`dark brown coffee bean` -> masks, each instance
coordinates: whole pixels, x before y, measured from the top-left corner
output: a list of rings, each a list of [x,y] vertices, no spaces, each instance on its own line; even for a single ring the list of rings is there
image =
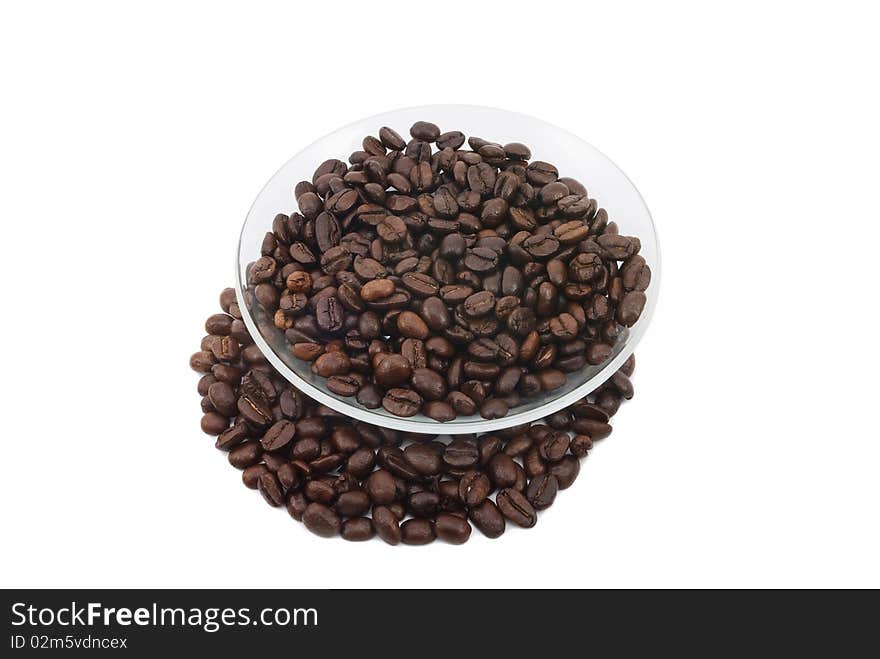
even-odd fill
[[[423,402],[422,397],[416,392],[410,389],[394,388],[385,393],[382,403],[383,408],[389,412],[397,416],[408,417],[413,416],[418,413]]]
[[[586,456],[592,447],[592,440],[589,435],[579,434],[572,438],[570,446],[570,450],[575,457],[582,458]]]
[[[436,295],[440,289],[438,282],[428,274],[417,272],[406,272],[401,278],[401,282],[405,288],[417,297],[426,297]]]
[[[575,457],[571,455],[563,457],[562,461],[555,464],[550,467],[550,473],[556,477],[558,482],[558,490],[566,489],[571,486],[579,473],[580,467],[580,461]]]
[[[343,539],[350,541],[365,541],[371,539],[375,534],[372,521],[368,518],[364,517],[356,517],[344,521],[341,526],[341,535]]]
[[[338,516],[333,510],[322,504],[316,503],[310,503],[305,509],[302,516],[302,520],[308,530],[317,535],[324,537],[331,537],[338,534],[341,528],[341,521]]]
[[[616,317],[619,323],[627,327],[632,327],[638,320],[646,304],[647,298],[644,292],[636,290],[627,292],[621,300],[616,313]]]
[[[440,401],[430,401],[425,403],[422,410],[425,415],[430,418],[442,422],[451,421],[455,419],[457,415],[453,407],[448,402]]]
[[[378,506],[387,505],[393,502],[396,497],[396,489],[393,476],[388,470],[380,469],[370,474],[365,483],[365,489],[374,505]]]
[[[447,390],[446,382],[440,374],[430,369],[424,368],[414,369],[411,378],[411,384],[426,400],[435,401],[441,400],[446,396]]]
[[[373,510],[372,517],[373,525],[377,535],[385,542],[392,545],[396,545],[401,542],[402,536],[398,519],[387,506],[378,506]]]
[[[340,375],[347,374],[351,368],[351,362],[348,356],[343,352],[336,350],[320,355],[314,362],[314,371],[319,375],[326,378],[335,375]]]
[[[374,367],[374,377],[378,385],[386,387],[393,387],[407,382],[410,378],[412,371],[409,361],[404,357],[400,355],[391,354],[386,356]]]
[[[509,406],[505,400],[498,398],[493,398],[485,401],[480,408],[480,413],[483,418],[490,419],[494,419],[501,418],[507,415],[509,411]]]
[[[464,416],[469,416],[475,414],[477,410],[477,406],[471,398],[465,394],[459,391],[451,391],[447,397],[447,401],[452,407],[457,414]]]
[[[498,255],[494,250],[484,247],[476,247],[468,252],[464,258],[464,265],[471,270],[478,273],[482,273],[491,271],[497,268],[498,262]]]
[[[525,496],[515,489],[509,488],[505,488],[500,491],[496,498],[496,503],[500,511],[504,516],[515,524],[524,528],[531,528],[537,523],[537,515],[533,507],[525,497]]]
[[[356,517],[364,514],[370,509],[371,503],[370,499],[366,492],[358,490],[341,493],[336,501],[335,508],[338,514],[347,517]]]
[[[516,481],[516,464],[510,456],[504,453],[497,453],[489,462],[487,466],[487,472],[492,481],[498,489],[512,487]]]
[[[469,471],[463,475],[459,483],[458,493],[461,500],[468,506],[472,507],[478,505],[488,497],[493,488],[487,475],[479,471]]]
[[[557,478],[551,474],[544,474],[533,477],[529,483],[526,492],[526,498],[536,510],[542,510],[551,506],[555,499],[559,488]]]
[[[261,474],[257,482],[257,486],[265,501],[270,505],[276,507],[282,505],[285,501],[284,493],[281,485],[277,477],[274,473],[268,471]]]
[[[397,318],[397,328],[402,336],[423,340],[429,337],[429,329],[424,320],[415,313],[411,311],[403,311]]]
[[[542,458],[547,461],[552,463],[559,462],[565,455],[569,448],[570,440],[567,432],[551,432],[539,445],[539,452]]]
[[[451,544],[463,544],[469,539],[471,532],[471,527],[467,520],[454,514],[446,513],[441,513],[436,516],[435,529],[438,538]]]
[[[494,539],[499,537],[503,534],[506,527],[505,519],[493,501],[486,499],[481,504],[469,510],[469,518],[476,528],[480,530],[486,537]]]
[[[410,444],[404,451],[405,458],[415,469],[421,476],[433,476],[439,474],[443,468],[443,463],[440,455],[432,447],[422,444]]]
[[[295,435],[296,428],[295,424],[288,420],[280,420],[271,426],[261,440],[261,444],[264,450],[271,451],[279,450],[289,444]]]
[[[373,279],[364,284],[360,291],[360,297],[367,302],[375,302],[387,298],[395,292],[395,285],[391,280],[382,278],[380,279]]]
[[[522,247],[533,257],[538,259],[548,257],[556,253],[559,249],[560,242],[557,237],[551,234],[536,234],[526,239]]]
[[[399,134],[389,127],[382,127],[379,132],[379,138],[382,144],[389,149],[399,151],[405,150],[406,144]]]
[[[477,444],[474,440],[463,438],[457,438],[452,440],[446,449],[442,457],[445,464],[449,467],[454,469],[467,470],[478,464],[479,458],[479,452]]]
[[[440,137],[440,130],[437,125],[426,121],[416,121],[410,129],[410,134],[414,139],[426,142],[434,142]]]
[[[429,519],[413,518],[404,522],[400,527],[402,540],[404,544],[415,545],[423,545],[432,542],[436,537],[433,523]]]

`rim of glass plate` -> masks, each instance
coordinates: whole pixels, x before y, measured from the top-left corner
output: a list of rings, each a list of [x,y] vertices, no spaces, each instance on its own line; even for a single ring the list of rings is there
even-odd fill
[[[659,238],[654,220],[642,195],[626,173],[605,154],[579,136],[565,129],[530,115],[499,108],[466,104],[433,104],[398,108],[353,121],[313,141],[284,162],[266,182],[249,208],[244,220],[235,251],[235,291],[242,318],[255,343],[271,365],[298,389],[318,402],[356,420],[404,432],[449,435],[491,432],[541,419],[570,405],[589,394],[616,372],[635,350],[651,322],[659,296],[662,262]],[[652,229],[656,251],[656,264],[652,266],[651,293],[637,325],[618,354],[592,377],[568,393],[554,398],[531,410],[512,413],[500,418],[441,422],[432,420],[414,421],[409,418],[377,413],[354,403],[329,395],[303,379],[287,366],[269,345],[258,330],[245,303],[241,278],[240,258],[244,231],[254,207],[268,186],[283,169],[303,151],[332,136],[364,122],[380,121],[383,117],[402,112],[422,111],[426,113],[439,108],[496,112],[543,124],[592,149],[618,171],[632,188],[643,206]]]

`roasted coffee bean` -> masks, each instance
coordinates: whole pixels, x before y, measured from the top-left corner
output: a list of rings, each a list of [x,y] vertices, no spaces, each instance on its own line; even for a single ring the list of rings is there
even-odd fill
[[[302,520],[308,530],[317,535],[324,537],[331,537],[338,534],[341,528],[341,521],[339,517],[331,508],[319,503],[310,503],[305,509],[302,515]]]
[[[479,450],[477,444],[474,440],[459,438],[451,440],[442,457],[445,464],[450,468],[467,470],[478,464],[479,460]]]
[[[408,500],[408,509],[413,516],[428,518],[436,515],[440,507],[440,498],[437,493],[428,491],[421,491],[411,494]]]
[[[451,391],[447,397],[447,401],[456,413],[463,416],[469,416],[475,414],[477,410],[477,405],[469,396],[459,391]]]
[[[447,390],[446,382],[440,374],[430,369],[424,368],[418,368],[413,371],[411,378],[411,384],[426,400],[433,401],[441,400],[446,396]]]
[[[518,490],[511,488],[505,488],[500,491],[496,498],[496,503],[501,513],[508,519],[515,524],[524,528],[529,528],[534,526],[537,521],[537,515],[534,508],[525,497]]]
[[[296,430],[295,424],[288,420],[284,419],[277,422],[268,429],[261,440],[261,444],[264,450],[271,451],[279,450],[288,445],[294,437]]]
[[[470,296],[464,301],[463,306],[464,313],[470,317],[479,317],[490,313],[494,310],[495,304],[495,297],[490,291],[481,291]]]
[[[403,311],[397,317],[397,328],[402,336],[423,340],[429,336],[429,329],[425,321],[414,312],[410,311]]]
[[[270,505],[276,507],[282,505],[285,501],[283,489],[277,477],[274,473],[268,471],[261,474],[257,481],[257,486],[265,501]]]
[[[366,302],[374,302],[385,299],[395,292],[395,285],[391,280],[382,278],[383,279],[373,279],[364,284],[360,291],[360,297]]]
[[[350,541],[365,541],[371,539],[375,534],[371,519],[364,517],[354,517],[343,522],[341,528],[340,534],[343,539]]]
[[[572,424],[572,431],[579,433],[588,434],[595,442],[608,437],[612,431],[612,427],[607,423],[587,418],[576,418]]]
[[[393,476],[389,471],[381,469],[371,473],[365,483],[365,489],[374,505],[388,505],[394,501],[396,497],[396,489]]]
[[[406,272],[401,278],[402,285],[416,297],[427,297],[436,295],[440,291],[440,286],[436,279],[425,273],[417,272]]]
[[[356,517],[364,514],[370,509],[371,503],[370,499],[366,492],[358,490],[341,493],[335,504],[335,508],[338,514],[345,517]]]
[[[509,411],[509,407],[505,399],[495,398],[484,401],[480,408],[480,415],[486,419],[494,419],[501,418],[507,415]]]
[[[505,453],[497,453],[489,462],[487,466],[487,472],[492,481],[498,489],[512,487],[516,481],[516,464],[510,456]]]
[[[626,293],[621,300],[617,308],[616,315],[617,321],[622,325],[628,327],[632,327],[638,320],[646,304],[647,299],[644,291],[634,290]]]
[[[449,402],[441,401],[429,401],[424,404],[422,411],[428,417],[437,421],[444,422],[454,420],[457,415],[455,410]]]
[[[499,259],[498,255],[494,250],[484,247],[477,247],[468,251],[464,258],[464,265],[471,270],[478,273],[482,273],[489,272],[497,268]]]
[[[469,471],[463,475],[459,483],[458,493],[461,500],[468,506],[476,506],[486,499],[493,489],[490,481],[487,475],[479,471]]]
[[[499,537],[504,533],[506,526],[505,518],[493,501],[487,499],[469,510],[469,518],[473,525],[483,533],[486,537],[494,539]]]
[[[410,444],[404,451],[405,458],[415,469],[421,476],[433,476],[441,473],[443,466],[443,462],[439,453],[430,446],[422,444]]]
[[[402,543],[412,545],[423,545],[432,542],[436,537],[434,525],[430,520],[417,518],[413,518],[406,521],[400,526]]]
[[[406,417],[413,416],[418,413],[423,402],[422,397],[416,392],[410,389],[398,388],[393,388],[386,393],[382,401],[382,405],[385,410],[397,416]]]
[[[398,519],[387,506],[378,506],[373,509],[372,516],[372,523],[377,535],[385,542],[392,545],[396,545],[400,543],[402,539],[402,535]]]
[[[336,332],[342,328],[344,313],[343,309],[338,299],[332,296],[325,296],[318,301],[315,314],[317,319],[318,326],[322,331],[330,333]]]
[[[526,490],[526,498],[536,510],[542,510],[548,508],[554,501],[559,488],[558,480],[554,475],[550,474],[536,475],[531,479]]]
[[[555,464],[550,467],[550,473],[556,477],[558,481],[558,490],[566,489],[571,486],[579,473],[580,467],[580,463],[578,459],[571,455],[564,457],[561,461]]]
[[[351,366],[350,358],[343,352],[335,350],[320,355],[314,362],[313,370],[319,375],[326,378],[331,376],[347,374],[350,370]]]
[[[553,463],[560,461],[565,455],[569,447],[570,439],[567,432],[551,432],[539,445],[539,452],[542,458],[547,461]]]
[[[376,383],[385,387],[393,387],[404,383],[408,381],[412,373],[412,369],[409,361],[401,355],[389,354],[383,357],[374,368],[374,376]]]
[[[471,532],[471,527],[467,520],[454,514],[446,513],[441,513],[436,516],[435,528],[436,536],[440,539],[451,544],[463,544],[469,539]]]

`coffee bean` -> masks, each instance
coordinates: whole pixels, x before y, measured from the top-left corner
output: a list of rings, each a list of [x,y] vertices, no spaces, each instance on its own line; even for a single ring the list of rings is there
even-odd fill
[[[432,542],[436,537],[434,526],[430,520],[418,518],[413,518],[406,521],[400,526],[401,534],[401,538],[404,544],[415,545],[423,545]]]
[[[636,290],[627,292],[621,300],[616,313],[616,317],[619,323],[627,327],[632,327],[638,320],[645,306],[647,299],[643,291]]]
[[[487,473],[496,487],[500,489],[512,487],[516,481],[516,464],[510,456],[504,453],[497,453],[489,462],[487,466]]]
[[[525,493],[527,499],[536,510],[542,510],[551,506],[555,499],[559,488],[557,478],[551,474],[544,474],[533,477],[529,483]]]
[[[341,521],[337,514],[331,509],[324,505],[319,503],[310,503],[305,509],[302,515],[302,520],[308,530],[317,535],[324,537],[331,537],[338,534],[341,528]]]
[[[469,539],[471,532],[471,527],[467,520],[453,514],[445,513],[441,513],[436,516],[435,528],[436,536],[440,539],[451,544],[463,544]]]
[[[402,535],[398,520],[388,507],[382,506],[378,506],[373,509],[372,516],[372,521],[376,534],[385,542],[392,545],[398,545],[401,541]]]
[[[464,265],[471,270],[478,273],[488,272],[497,268],[499,259],[497,254],[494,250],[484,247],[477,247],[468,251],[464,258]]]
[[[366,492],[358,490],[341,493],[336,501],[335,508],[338,514],[347,517],[356,517],[364,514],[370,509],[371,501]]]
[[[261,474],[257,481],[257,486],[265,501],[270,505],[276,507],[284,504],[284,493],[281,485],[277,477],[274,473],[268,471]]]
[[[400,355],[391,354],[385,356],[375,367],[374,372],[374,376],[376,383],[385,387],[393,387],[407,382],[410,378],[412,371],[409,361],[404,357]]]
[[[438,452],[429,446],[422,444],[412,444],[404,450],[405,458],[415,469],[421,476],[433,476],[441,473],[444,465]]]
[[[486,498],[483,502],[469,510],[469,518],[476,528],[480,530],[486,537],[494,539],[499,537],[504,533],[506,525],[504,517],[494,502]]]
[[[534,526],[537,521],[537,515],[534,508],[525,497],[525,496],[515,489],[509,488],[505,488],[500,491],[496,498],[496,503],[501,513],[508,519],[515,524],[524,528],[529,528]]]
[[[343,539],[350,541],[365,541],[371,539],[375,533],[371,519],[364,517],[354,517],[343,522],[341,528],[341,535]]]
[[[367,302],[373,302],[387,298],[395,292],[395,285],[390,279],[373,279],[364,284],[360,291],[360,297]]]
[[[474,506],[478,505],[485,500],[493,489],[489,479],[483,472],[475,471],[469,471],[463,475],[459,483],[458,493],[461,500],[468,506]]]
[[[406,417],[413,416],[418,413],[421,407],[423,400],[421,396],[413,390],[401,388],[393,388],[388,391],[383,398],[382,405],[385,410],[397,416]]]
[[[441,400],[446,396],[447,390],[446,382],[440,374],[430,369],[424,368],[419,368],[414,370],[411,378],[411,384],[426,400],[435,401]]]
[[[397,328],[402,336],[423,340],[429,337],[429,329],[424,320],[415,313],[411,311],[403,311],[397,318]]]
[[[456,438],[451,441],[447,447],[442,457],[445,464],[449,467],[455,469],[468,469],[478,464],[479,458],[479,451],[475,441],[468,439]]]
[[[434,278],[427,274],[418,272],[407,272],[402,276],[401,281],[404,287],[414,295],[418,297],[426,297],[436,295],[440,289],[439,283]]]
[[[380,506],[392,503],[396,497],[396,488],[394,483],[394,479],[390,472],[386,470],[378,470],[371,473],[365,483],[365,489],[374,505]]]
[[[295,425],[289,420],[280,420],[271,426],[266,432],[261,440],[261,444],[265,451],[276,451],[288,445],[294,437],[296,429]]]

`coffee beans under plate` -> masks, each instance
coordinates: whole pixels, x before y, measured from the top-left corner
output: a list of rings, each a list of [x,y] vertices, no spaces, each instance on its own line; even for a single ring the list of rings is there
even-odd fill
[[[423,545],[439,539],[456,545],[468,541],[474,527],[488,538],[499,538],[510,524],[528,529],[536,525],[541,511],[552,505],[560,491],[570,487],[579,474],[581,462],[595,443],[611,434],[610,420],[624,400],[633,396],[631,379],[635,362],[632,356],[611,379],[586,398],[539,421],[484,435],[457,435],[447,442],[432,435],[414,435],[355,421],[313,401],[290,385],[266,360],[245,328],[233,289],[225,289],[220,296],[221,312],[208,318],[200,348],[190,359],[190,366],[201,375],[197,387],[203,412],[202,431],[216,437],[216,447],[227,453],[230,464],[241,471],[244,485],[259,492],[270,506],[286,508],[291,516],[317,535],[362,542],[376,536],[389,544]],[[426,390],[432,389],[431,376],[419,375]]]

